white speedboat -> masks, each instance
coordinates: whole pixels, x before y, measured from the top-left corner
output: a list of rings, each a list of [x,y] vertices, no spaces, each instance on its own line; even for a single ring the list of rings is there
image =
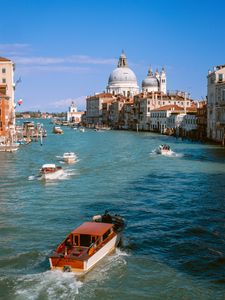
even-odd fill
[[[165,155],[171,155],[172,153],[172,151],[169,145],[165,144],[162,144],[164,145],[160,145],[156,150],[157,155],[158,154]]]
[[[74,152],[68,152],[63,154],[63,158],[64,162],[69,163],[74,163],[76,159],[76,156]]]
[[[60,270],[68,272],[73,272],[78,275],[83,275],[96,265],[96,263],[116,248],[121,239],[121,235],[125,225],[123,218],[117,215],[111,215],[107,212],[103,215],[94,216],[92,221],[83,223],[68,234],[65,239],[61,242],[49,258],[50,266],[51,270]]]
[[[59,178],[64,172],[61,166],[57,166],[54,164],[44,164],[41,169],[40,171],[41,177],[41,179],[46,180],[53,180]]]

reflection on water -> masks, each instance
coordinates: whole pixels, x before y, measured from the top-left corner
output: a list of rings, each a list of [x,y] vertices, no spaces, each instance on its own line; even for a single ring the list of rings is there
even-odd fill
[[[193,143],[155,134],[117,131],[107,131],[103,135],[87,129],[82,135],[66,127],[64,135],[58,136],[51,133],[51,127],[46,123],[48,134],[42,147],[37,142],[21,147],[17,153],[0,153],[0,207],[1,211],[0,226],[0,289],[4,299],[185,299],[224,299],[225,229],[225,188],[224,184],[225,174],[224,164],[225,160],[225,152],[221,147]],[[74,278],[73,274],[49,271],[48,255],[70,230],[95,215],[103,212],[107,209],[125,216],[127,224],[121,248],[98,264],[85,278]],[[62,164],[65,174],[61,179],[48,183],[38,180],[39,169],[45,163],[58,163],[61,155],[69,151],[75,152],[80,160],[73,165]],[[154,149],[165,143],[170,145],[174,153],[171,157],[155,154]]]

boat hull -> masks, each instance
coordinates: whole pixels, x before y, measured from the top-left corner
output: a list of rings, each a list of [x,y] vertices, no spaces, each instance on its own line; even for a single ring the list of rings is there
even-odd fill
[[[75,161],[75,157],[64,157],[63,159],[65,163],[74,163]]]
[[[52,180],[57,179],[65,172],[61,169],[59,170],[55,171],[57,172],[47,173],[42,173],[41,175],[41,179],[44,180]]]
[[[49,258],[50,266],[51,270],[56,270],[67,271],[72,272],[78,275],[83,275],[88,272],[103,258],[114,250],[120,241],[121,237],[121,233],[117,233],[119,234],[114,234],[114,236],[97,251],[93,254],[88,257],[86,258],[88,259],[80,260],[75,258],[63,257],[59,258],[55,257],[51,257]]]

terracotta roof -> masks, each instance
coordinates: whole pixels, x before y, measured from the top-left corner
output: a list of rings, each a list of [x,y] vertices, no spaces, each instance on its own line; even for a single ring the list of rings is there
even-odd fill
[[[71,232],[74,234],[83,234],[94,235],[101,236],[111,228],[113,227],[113,225],[108,223],[89,222],[85,222],[74,230]]]
[[[154,111],[163,111],[167,110],[174,111],[182,111],[183,109],[184,108],[177,105],[164,105],[166,106],[162,106],[157,109],[154,109]]]
[[[88,95],[87,99],[91,99],[102,98],[113,98],[113,95],[109,93],[100,93],[95,95],[89,96]]]
[[[0,57],[0,61],[10,61],[12,60],[2,57]]]

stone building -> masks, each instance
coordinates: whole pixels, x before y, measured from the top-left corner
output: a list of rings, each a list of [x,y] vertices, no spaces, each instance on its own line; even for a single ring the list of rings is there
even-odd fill
[[[102,124],[102,120],[103,116],[102,113],[103,103],[110,101],[111,101],[116,97],[112,94],[108,93],[101,93],[97,94],[93,95],[95,96],[90,96],[86,98],[86,115],[85,117],[87,126],[93,127],[96,125]]]
[[[205,101],[201,101],[198,103],[197,112],[197,116],[196,114],[197,120],[197,129],[198,139],[201,141],[205,141],[207,138],[207,102]]]
[[[224,145],[225,133],[225,65],[220,65],[213,68],[213,71],[209,70],[207,78],[208,82],[207,93],[207,136],[208,138],[217,142],[222,142]]]
[[[67,122],[75,123],[77,124],[81,122],[82,116],[85,113],[83,112],[78,112],[77,107],[73,101],[72,102],[67,113],[67,117],[66,118]]]
[[[14,80],[14,71],[15,67],[14,63],[10,60],[6,58],[0,57],[0,135],[5,139],[10,139],[10,141],[14,135],[15,137],[15,112],[14,91],[15,87]]]

